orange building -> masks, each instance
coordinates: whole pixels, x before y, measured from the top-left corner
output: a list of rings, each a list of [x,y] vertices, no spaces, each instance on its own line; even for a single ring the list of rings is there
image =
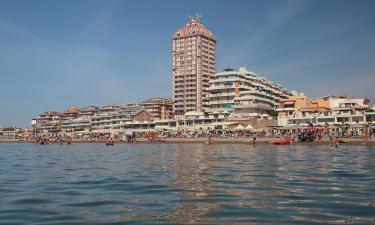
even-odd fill
[[[216,70],[216,40],[213,34],[202,24],[199,16],[190,17],[190,21],[183,27],[177,30],[172,39],[173,45],[173,63],[172,67],[173,73],[173,111],[176,116],[183,115],[187,112],[192,111],[203,111],[209,107],[209,82],[214,78]]]
[[[369,100],[363,98],[359,99],[354,99],[338,96],[328,96],[310,100],[305,96],[291,96],[289,99],[280,101],[279,109],[277,109],[278,115],[278,122],[279,126],[309,126],[313,125],[315,126],[338,125],[361,125],[366,124],[366,116],[365,111],[368,107]]]

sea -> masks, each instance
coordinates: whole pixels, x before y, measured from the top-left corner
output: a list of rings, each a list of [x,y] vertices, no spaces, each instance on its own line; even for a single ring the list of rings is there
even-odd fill
[[[54,225],[61,224],[76,225],[117,224],[307,224],[375,224],[375,146],[341,145],[337,148],[326,145],[298,145],[285,146],[238,144],[139,144],[117,144],[110,146],[99,144],[45,145],[2,143],[0,147],[0,224],[5,225],[23,224]]]

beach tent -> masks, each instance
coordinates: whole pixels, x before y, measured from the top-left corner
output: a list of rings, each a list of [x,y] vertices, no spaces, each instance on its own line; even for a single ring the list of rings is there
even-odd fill
[[[239,124],[238,126],[233,129],[235,130],[244,130],[245,128],[243,125]]]
[[[249,124],[250,125],[248,125],[243,129],[248,130],[255,130],[254,127]]]

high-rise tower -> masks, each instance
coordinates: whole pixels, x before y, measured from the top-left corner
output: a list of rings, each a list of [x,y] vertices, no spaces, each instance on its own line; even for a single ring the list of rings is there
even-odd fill
[[[175,33],[173,37],[173,98],[174,104],[173,108],[174,114],[178,116],[190,111],[204,111],[209,105],[209,81],[215,77],[216,65],[216,40],[213,34],[201,24],[200,16],[197,15],[193,17],[189,17],[189,22]]]

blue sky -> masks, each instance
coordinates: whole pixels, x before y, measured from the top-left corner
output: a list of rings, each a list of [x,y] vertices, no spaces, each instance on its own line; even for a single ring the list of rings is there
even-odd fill
[[[61,111],[70,106],[82,107],[88,105],[98,105],[139,101],[154,96],[167,97],[171,95],[172,76],[171,69],[171,37],[176,30],[186,24],[188,15],[198,13],[202,15],[203,23],[217,36],[217,71],[229,67],[247,66],[251,70],[281,84],[290,89],[296,89],[311,97],[334,94],[375,99],[375,0],[350,1],[346,0],[314,1],[302,0],[222,1],[212,0],[196,1],[139,0],[135,1],[67,0],[61,1],[35,0],[31,1],[9,0],[0,0],[0,125],[30,126],[30,119],[47,110],[56,110]]]

